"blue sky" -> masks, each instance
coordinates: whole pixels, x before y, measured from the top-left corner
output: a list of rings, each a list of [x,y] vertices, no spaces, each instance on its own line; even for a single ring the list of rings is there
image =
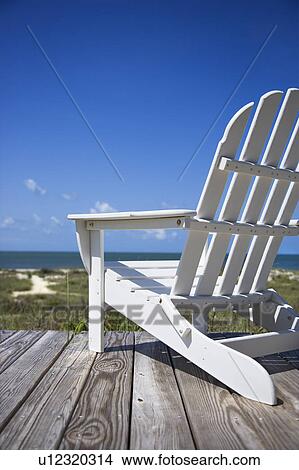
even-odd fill
[[[229,119],[240,107],[272,89],[285,89],[298,85],[299,27],[299,3],[295,0],[241,2],[237,1],[148,0],[135,1],[119,0],[27,1],[2,1],[0,6],[1,66],[1,105],[0,248],[6,250],[76,250],[74,227],[66,218],[67,213],[107,210],[136,210],[195,207],[217,144]],[[107,233],[105,249],[119,251],[176,251],[182,248],[183,234],[158,232]],[[25,26],[30,27],[125,180],[121,182]],[[180,182],[177,178],[223,108],[223,112]],[[282,244],[281,253],[298,253],[298,241],[290,238]],[[257,58],[258,52],[272,30],[272,35]]]

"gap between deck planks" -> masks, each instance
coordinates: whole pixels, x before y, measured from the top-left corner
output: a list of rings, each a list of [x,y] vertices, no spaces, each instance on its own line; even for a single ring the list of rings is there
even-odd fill
[[[78,399],[96,354],[88,351],[87,335],[78,335],[70,342],[53,365],[46,373],[27,399],[19,408],[0,436],[0,447],[5,446],[10,449],[52,449],[58,447],[65,428]]]
[[[171,363],[167,346],[156,340],[149,334],[143,332],[135,334],[135,351],[133,397],[132,406],[131,428],[130,449],[195,449],[194,443]]]
[[[60,447],[62,449],[127,449],[129,445],[130,419],[132,384],[134,337],[134,333],[108,332],[105,337],[105,353],[98,354],[93,364],[73,415],[65,431]]]
[[[87,352],[87,334],[79,334],[70,343],[64,333],[47,332],[33,343],[0,374],[0,425],[3,429],[0,435],[0,448],[77,449],[203,449],[269,449],[298,448],[299,434],[298,384],[299,380],[299,352],[295,351],[258,359],[271,374],[276,386],[279,401],[278,406],[272,407],[244,399],[231,391],[188,361],[146,333],[125,333],[109,332],[106,336],[106,352],[101,354]],[[4,340],[11,338],[10,347],[13,351],[13,335],[18,342],[18,336],[15,332]]]
[[[34,344],[38,339],[42,337],[45,333],[44,331],[26,331],[22,330],[17,332],[13,335],[9,335],[6,339],[1,342],[0,347],[0,373],[4,371],[8,367],[20,356]]]
[[[16,331],[10,330],[0,330],[0,343],[9,337],[16,333]]]
[[[171,355],[187,414],[194,437],[197,449],[298,449],[299,443],[299,420],[298,397],[299,371],[295,369],[286,361],[277,355],[272,357],[272,365],[276,364],[276,371],[268,362],[270,355],[266,358],[260,358],[259,362],[271,373],[276,388],[278,399],[278,405],[272,407],[246,399],[231,391],[225,386],[209,375],[172,351]],[[200,402],[197,401],[194,397],[200,397]]]
[[[48,331],[23,354],[6,369],[0,375],[0,394],[1,398],[0,405],[0,432],[16,411],[34,389],[44,374],[51,366],[59,355],[61,351],[68,342],[68,334],[64,332],[60,332]]]

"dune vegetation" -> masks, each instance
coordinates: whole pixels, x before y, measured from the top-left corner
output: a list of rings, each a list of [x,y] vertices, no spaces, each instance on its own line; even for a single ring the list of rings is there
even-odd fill
[[[0,274],[0,329],[64,329],[79,332],[87,329],[88,278],[84,270],[9,270],[1,269]],[[269,278],[269,286],[274,288],[299,312],[299,272],[273,270]],[[209,331],[227,331],[258,332],[263,330],[254,326],[245,318],[240,317],[236,312],[210,312],[209,319]],[[105,330],[139,330],[137,326],[115,311],[110,311],[105,314]]]

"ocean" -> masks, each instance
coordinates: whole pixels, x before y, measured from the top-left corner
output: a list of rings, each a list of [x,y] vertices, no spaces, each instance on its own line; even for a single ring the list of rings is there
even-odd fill
[[[23,269],[27,268],[38,269],[79,268],[83,268],[79,253],[75,252],[26,252],[0,251],[0,268],[13,269]],[[106,261],[125,260],[168,260],[180,258],[180,253],[136,252],[106,252],[105,257]],[[299,254],[279,254],[275,260],[274,267],[289,270],[299,270]]]

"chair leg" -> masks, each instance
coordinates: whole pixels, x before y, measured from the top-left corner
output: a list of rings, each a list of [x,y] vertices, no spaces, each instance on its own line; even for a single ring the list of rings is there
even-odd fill
[[[206,335],[208,332],[209,310],[210,312],[211,308],[209,307],[210,308],[206,308],[202,311],[194,311],[193,314],[193,325],[197,330]]]
[[[90,231],[90,262],[89,285],[89,349],[96,352],[104,352],[104,248],[103,231]]]
[[[282,305],[277,304],[275,301],[270,301],[266,302],[263,302],[259,304],[254,304],[251,308],[251,313],[250,318],[255,324],[263,327],[270,331],[281,331],[291,329],[297,330],[299,327],[299,317],[292,307],[286,304]]]
[[[240,394],[250,399],[273,405],[276,401],[274,386],[270,376],[264,368],[252,358],[220,343],[215,341],[199,331],[183,317],[170,299],[162,296],[162,302],[145,301],[146,297],[140,292],[135,292],[129,304],[139,306],[138,314],[136,317],[136,311],[129,308],[120,308],[120,306],[128,305],[128,289],[126,285],[116,281],[107,273],[106,278],[105,301],[111,306],[161,341],[192,362]]]

